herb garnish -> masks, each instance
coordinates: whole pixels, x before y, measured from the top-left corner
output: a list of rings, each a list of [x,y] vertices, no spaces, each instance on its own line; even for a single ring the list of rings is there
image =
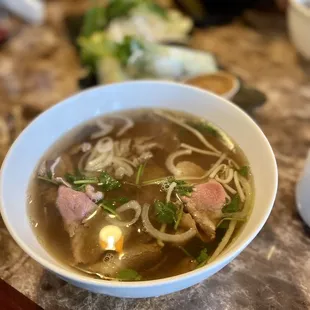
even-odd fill
[[[104,191],[109,191],[120,188],[121,187],[121,183],[112,177],[106,172],[101,172],[99,176],[97,177],[89,177],[82,175],[78,175],[66,174],[65,177],[68,182],[73,185],[73,188],[77,190],[79,188],[83,185],[90,184],[94,184],[99,186]]]
[[[121,198],[108,199],[104,199],[99,201],[98,204],[104,210],[110,214],[111,214],[120,219],[120,218],[119,214],[115,211],[117,207],[129,201],[129,199],[125,197],[119,197]]]
[[[205,248],[201,250],[199,255],[196,259],[196,261],[198,265],[196,268],[199,268],[205,265],[207,262],[209,258],[209,255],[207,253],[207,249]]]
[[[121,281],[138,281],[142,279],[142,276],[136,271],[132,269],[122,269],[124,270],[120,270],[117,275],[116,278]]]
[[[247,166],[242,166],[238,171],[239,174],[244,177],[248,177],[249,171],[249,167]]]
[[[140,164],[137,172],[136,181],[136,185],[139,185],[140,183],[141,178],[143,174],[146,163],[145,161],[144,163]]]
[[[181,196],[185,196],[190,197],[192,192],[193,192],[193,185],[190,184],[185,181],[181,180],[177,180],[173,177],[168,177],[167,179],[162,182],[162,184],[167,185],[169,185],[164,187],[168,187],[171,183],[175,182],[176,183],[176,187],[174,189],[175,193],[179,194]]]
[[[201,121],[199,122],[193,122],[189,121],[191,122],[187,122],[188,125],[194,128],[203,134],[208,134],[214,137],[217,137],[218,135],[218,131],[211,125],[206,122]]]
[[[225,205],[222,209],[222,212],[225,213],[232,213],[240,211],[241,208],[240,203],[240,198],[238,194],[237,194],[235,195],[234,195],[230,203]]]
[[[166,224],[171,224],[176,223],[177,219],[177,209],[175,205],[171,202],[165,203],[161,201],[157,200],[156,200],[154,204],[155,209],[156,213],[156,217],[159,223]]]

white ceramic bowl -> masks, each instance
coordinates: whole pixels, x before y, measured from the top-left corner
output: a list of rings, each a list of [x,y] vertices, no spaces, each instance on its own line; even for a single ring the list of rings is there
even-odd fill
[[[77,94],[51,108],[42,114],[31,123],[16,140],[7,155],[2,167],[0,184],[1,196],[1,212],[6,225],[13,237],[23,250],[43,266],[74,285],[96,292],[122,297],[146,297],[162,295],[186,288],[199,282],[211,276],[220,270],[239,254],[253,239],[261,229],[270,214],[275,198],[277,187],[277,168],[275,158],[271,148],[265,136],[252,119],[240,109],[231,103],[220,97],[202,90],[185,85],[169,82],[136,81],[97,87]],[[215,123],[228,133],[238,143],[245,153],[250,163],[255,182],[255,199],[253,211],[238,238],[213,262],[200,269],[195,270],[182,275],[159,280],[140,282],[112,282],[93,279],[77,273],[73,270],[55,259],[41,246],[33,232],[27,214],[27,190],[30,179],[42,155],[62,136],[70,129],[96,116],[116,110],[150,107],[166,108],[185,111],[207,119]]]
[[[310,60],[310,34],[309,36],[310,30],[310,0],[289,0],[288,16],[288,23],[289,33],[292,41],[295,46],[302,56],[309,60]]]

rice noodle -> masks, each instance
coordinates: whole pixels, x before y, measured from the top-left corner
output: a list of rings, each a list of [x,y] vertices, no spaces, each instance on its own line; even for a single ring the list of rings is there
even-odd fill
[[[183,143],[181,143],[180,147],[192,150],[194,152],[202,154],[207,155],[213,156],[220,157],[221,154],[219,153],[208,151],[194,147],[190,145]]]
[[[140,204],[136,201],[134,200],[132,200],[128,202],[119,207],[115,210],[117,214],[130,210],[134,210],[135,211],[135,215],[133,219],[131,221],[125,222],[118,220],[115,218],[110,217],[109,215],[106,217],[107,221],[108,221],[113,224],[124,227],[124,226],[128,227],[136,223],[138,220],[141,214],[141,208]]]
[[[150,221],[148,215],[150,206],[149,204],[145,204],[143,205],[142,214],[142,221],[145,228],[148,233],[155,238],[165,242],[181,243],[186,241],[192,238],[196,235],[196,231],[192,228],[185,232],[180,234],[174,234],[174,235],[161,232],[155,228],[153,226]]]
[[[165,162],[167,168],[173,175],[177,176],[181,174],[181,171],[175,167],[177,166],[174,165],[174,161],[177,157],[185,155],[189,155],[193,152],[190,150],[180,150],[175,152],[174,152],[170,154],[169,155],[166,160],[166,164]]]
[[[55,169],[59,163],[61,158],[60,155],[59,158],[58,156],[50,167],[50,171],[52,175],[53,178],[55,174]]]
[[[235,194],[238,192],[227,184],[223,183],[222,182],[222,186],[229,192],[234,195]]]
[[[91,139],[95,139],[103,137],[107,135],[113,131],[114,127],[113,125],[107,124],[100,120],[97,120],[96,123],[97,125],[101,130],[92,134],[90,137]]]
[[[238,176],[238,172],[236,170],[234,173],[234,182],[238,193],[240,198],[241,202],[244,202],[245,200],[245,196],[242,188],[241,187]]]
[[[209,257],[208,263],[210,263],[216,259],[221,253],[227,245],[229,242],[232,236],[236,226],[237,222],[236,220],[231,220],[229,224],[229,226],[223,238],[214,252],[210,258]]]
[[[248,216],[250,209],[252,205],[252,197],[253,193],[252,193],[250,184],[249,183],[244,177],[240,176],[239,175],[239,180],[241,184],[244,189],[245,195],[245,200],[243,208],[241,212],[227,213],[223,214],[226,216],[224,217],[239,218],[245,218]]]
[[[117,118],[125,121],[125,123],[123,127],[117,132],[116,136],[119,137],[121,136],[127,131],[134,126],[134,122],[129,118],[124,116],[118,115],[113,115],[113,118]]]
[[[218,173],[219,173],[223,168],[224,172],[227,166],[225,164],[221,164],[219,165],[214,169],[213,170],[211,174],[208,176],[213,179],[217,174]]]
[[[215,152],[216,153],[220,154],[221,152],[215,148],[212,144],[210,144],[200,132],[192,127],[178,120],[172,116],[159,110],[155,110],[154,113],[172,122],[177,124],[182,127],[186,129],[192,133],[209,149]]]
[[[84,153],[81,157],[79,161],[77,166],[79,171],[81,172],[84,171],[84,167],[85,165],[84,163],[87,158],[91,153],[89,150],[88,152]]]
[[[166,197],[166,201],[167,203],[170,202],[171,196],[172,193],[177,184],[175,183],[177,182],[172,182],[169,187],[167,193]]]
[[[225,179],[220,178],[217,174],[215,177],[215,180],[220,183],[223,184],[227,184],[231,182],[234,176],[234,172],[233,169],[229,168],[227,170],[226,168],[227,175]]]
[[[53,179],[55,180],[55,181],[64,185],[69,188],[72,188],[71,184],[66,181],[61,177],[57,177]]]
[[[225,190],[225,197],[227,201],[226,203],[229,204],[231,202],[231,198],[227,193]]]
[[[213,171],[215,169],[225,160],[227,155],[223,153],[219,158],[215,164],[202,176],[200,177],[190,176],[180,177],[176,177],[177,180],[199,180],[207,178]]]
[[[240,166],[232,159],[228,159],[228,162],[229,166],[234,167],[238,170],[240,169]]]

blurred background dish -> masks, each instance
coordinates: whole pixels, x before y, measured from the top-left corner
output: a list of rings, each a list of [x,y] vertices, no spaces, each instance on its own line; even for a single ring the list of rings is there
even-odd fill
[[[219,71],[214,73],[210,74],[199,75],[185,80],[185,83],[194,86],[213,92],[225,98],[229,99],[233,98],[235,94],[239,91],[240,87],[240,82],[237,77],[227,72]]]

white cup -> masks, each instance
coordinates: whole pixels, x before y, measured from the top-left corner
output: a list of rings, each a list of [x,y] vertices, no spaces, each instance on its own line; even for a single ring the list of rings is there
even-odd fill
[[[288,11],[288,23],[289,33],[292,41],[296,48],[303,57],[310,60],[310,0],[290,0]]]

